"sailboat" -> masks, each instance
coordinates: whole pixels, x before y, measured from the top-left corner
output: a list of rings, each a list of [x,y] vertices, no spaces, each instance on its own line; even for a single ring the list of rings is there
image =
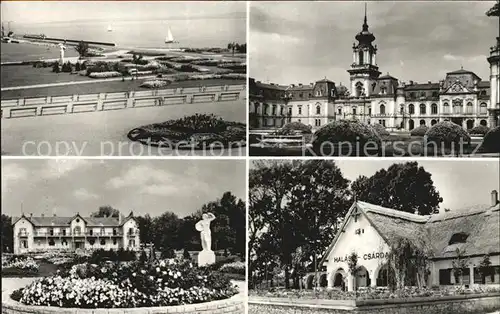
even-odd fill
[[[108,25],[107,31],[110,32],[112,32],[112,29],[111,25]]]
[[[167,35],[165,39],[165,43],[177,43],[174,40],[170,27],[168,27],[168,30]]]

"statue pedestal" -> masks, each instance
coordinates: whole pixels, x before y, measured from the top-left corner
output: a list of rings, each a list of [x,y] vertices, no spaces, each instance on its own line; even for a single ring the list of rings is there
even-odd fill
[[[215,263],[215,253],[211,250],[202,250],[198,255],[198,266],[206,266]]]

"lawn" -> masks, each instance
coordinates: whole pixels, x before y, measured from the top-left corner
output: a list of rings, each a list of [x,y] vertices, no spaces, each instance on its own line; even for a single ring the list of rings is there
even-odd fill
[[[59,86],[40,88],[34,88],[3,91],[1,93],[2,99],[10,99],[24,97],[35,97],[52,96],[65,95],[88,94],[114,92],[129,91],[141,89],[147,90],[139,86],[145,81],[143,80],[127,80],[123,82],[119,80],[118,81],[100,82]],[[227,85],[236,85],[245,84],[246,80],[215,79],[210,80],[196,80],[172,82],[167,88],[189,87]],[[89,78],[82,77],[88,82]],[[70,77],[76,77],[74,74]]]
[[[90,78],[74,74],[64,73],[54,73],[51,68],[35,68],[30,65],[15,65],[5,66],[6,65],[0,67],[1,77],[1,87],[25,86],[29,85],[57,83],[61,82],[82,81],[88,80]]]
[[[59,57],[60,51],[59,46],[51,46],[31,44],[22,43],[18,44],[10,43],[0,43],[1,51],[1,62],[26,61],[30,61],[44,59],[54,59]],[[66,49],[65,56],[68,57],[75,57],[79,55],[74,48]]]

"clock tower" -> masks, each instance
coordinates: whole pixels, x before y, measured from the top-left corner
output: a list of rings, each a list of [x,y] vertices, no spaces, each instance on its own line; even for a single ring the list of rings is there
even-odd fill
[[[377,46],[373,44],[375,37],[368,29],[366,7],[366,2],[365,5],[365,11],[364,22],[361,31],[354,37],[358,42],[353,44],[353,62],[349,70],[351,85],[351,94],[355,97],[368,97],[374,89],[376,84],[376,80],[380,75],[376,61]]]

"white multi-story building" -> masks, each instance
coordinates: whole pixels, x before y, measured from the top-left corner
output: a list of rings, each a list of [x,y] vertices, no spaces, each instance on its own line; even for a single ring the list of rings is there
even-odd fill
[[[278,128],[289,122],[299,121],[316,129],[330,122],[343,119],[360,121],[371,124],[379,123],[390,129],[401,129],[410,130],[420,125],[430,126],[440,121],[448,120],[460,125],[467,130],[479,125],[494,126],[499,125],[500,107],[499,67],[500,59],[500,36],[495,46],[490,49],[490,56],[487,60],[490,65],[490,81],[485,81],[473,72],[462,69],[450,72],[439,82],[416,83],[412,81],[404,83],[389,74],[382,75],[377,64],[378,47],[374,45],[375,37],[368,29],[366,13],[362,29],[355,37],[358,42],[353,44],[353,59],[349,69],[350,81],[349,86],[338,86],[326,78],[307,85],[300,84],[287,86],[272,84],[265,84],[250,78],[250,100],[249,104],[250,124],[252,128]]]
[[[137,250],[140,245],[139,230],[137,221],[131,212],[127,217],[123,217],[120,213],[119,217],[84,217],[77,213],[77,214],[71,217],[48,216],[29,216],[23,215],[13,219],[14,245],[14,253],[17,254],[40,251],[61,250],[90,250],[95,249],[116,250],[120,248],[131,250]]]

